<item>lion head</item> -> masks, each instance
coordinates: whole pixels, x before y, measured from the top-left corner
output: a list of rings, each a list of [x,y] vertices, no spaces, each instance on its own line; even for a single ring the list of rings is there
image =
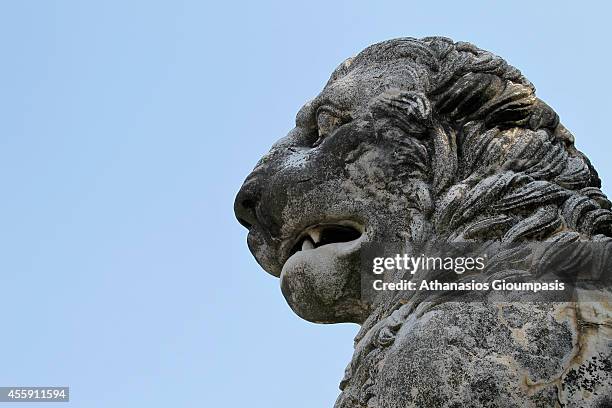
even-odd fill
[[[548,240],[605,240],[612,236],[610,203],[600,189],[600,179],[587,158],[575,148],[573,136],[560,123],[556,112],[535,96],[535,88],[519,71],[500,58],[470,44],[439,37],[419,39],[402,38],[375,44],[339,65],[320,94],[301,108],[296,119],[296,126],[263,157],[243,185],[234,203],[237,219],[249,229],[248,246],[263,269],[280,278],[282,293],[298,316],[313,322],[365,322],[376,306],[361,299],[358,266],[361,248],[370,242],[406,242],[413,245],[433,238],[440,240],[492,240],[514,242],[527,239]]]

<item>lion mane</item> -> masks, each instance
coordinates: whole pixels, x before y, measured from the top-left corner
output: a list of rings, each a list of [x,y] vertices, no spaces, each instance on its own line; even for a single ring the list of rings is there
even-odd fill
[[[424,169],[419,175],[422,181],[415,205],[430,223],[429,227],[438,235],[451,239],[498,239],[505,243],[528,239],[547,240],[602,240],[612,236],[612,218],[611,203],[602,192],[600,179],[587,157],[575,148],[573,135],[562,125],[553,109],[535,96],[535,88],[519,71],[494,54],[480,49],[471,44],[438,37],[419,40],[409,38],[392,40],[373,45],[342,64],[332,74],[329,84],[357,69],[364,69],[389,60],[402,60],[405,64],[408,83],[417,84],[417,90],[388,89],[370,103],[371,116],[379,122],[378,129],[399,128],[411,137],[403,143],[411,145],[404,149],[406,163],[425,163]]]

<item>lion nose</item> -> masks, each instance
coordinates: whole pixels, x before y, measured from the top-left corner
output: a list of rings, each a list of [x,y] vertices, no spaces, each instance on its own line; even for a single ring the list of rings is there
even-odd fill
[[[253,185],[254,183],[246,181],[243,185],[237,195],[234,204],[234,212],[236,217],[240,224],[249,229],[257,222],[256,208],[259,200],[258,195],[254,189]]]

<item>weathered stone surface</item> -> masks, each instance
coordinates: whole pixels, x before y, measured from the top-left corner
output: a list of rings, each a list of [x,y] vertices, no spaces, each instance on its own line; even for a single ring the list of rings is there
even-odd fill
[[[384,297],[368,302],[361,297],[359,270],[360,249],[370,242],[400,243],[409,249],[428,241],[490,241],[508,243],[529,241],[573,242],[583,241],[612,242],[610,202],[601,191],[598,175],[586,157],[574,147],[574,139],[550,107],[536,97],[531,83],[502,59],[470,44],[433,36],[419,40],[406,38],[375,44],[337,67],[323,91],[298,112],[295,129],[273,146],[248,177],[236,198],[235,210],[239,221],[249,229],[248,246],[263,269],[280,278],[282,292],[292,309],[306,320],[323,323],[354,322],[363,326],[355,341],[355,353],[345,373],[336,407],[612,407],[612,323],[609,291],[600,288],[598,302],[552,303],[516,303],[437,301],[428,298]]]

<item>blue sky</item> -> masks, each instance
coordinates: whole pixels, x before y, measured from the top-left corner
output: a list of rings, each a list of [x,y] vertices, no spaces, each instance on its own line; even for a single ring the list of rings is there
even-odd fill
[[[369,44],[393,37],[440,35],[471,42],[502,55],[535,83],[539,96],[558,111],[565,126],[575,134],[578,147],[590,157],[604,181],[604,192],[611,193],[612,169],[608,123],[610,119],[610,10],[607,4],[541,1],[488,2],[324,1],[291,2],[113,1],[26,1],[0,3],[0,183],[3,193],[0,202],[0,306],[3,328],[0,344],[0,385],[70,385],[72,407],[320,407],[333,405],[357,328],[353,325],[318,326],[298,319],[285,304],[275,279],[260,270],[245,246],[245,232],[232,217],[233,197],[258,158],[291,128],[298,108],[321,89],[334,67]]]

